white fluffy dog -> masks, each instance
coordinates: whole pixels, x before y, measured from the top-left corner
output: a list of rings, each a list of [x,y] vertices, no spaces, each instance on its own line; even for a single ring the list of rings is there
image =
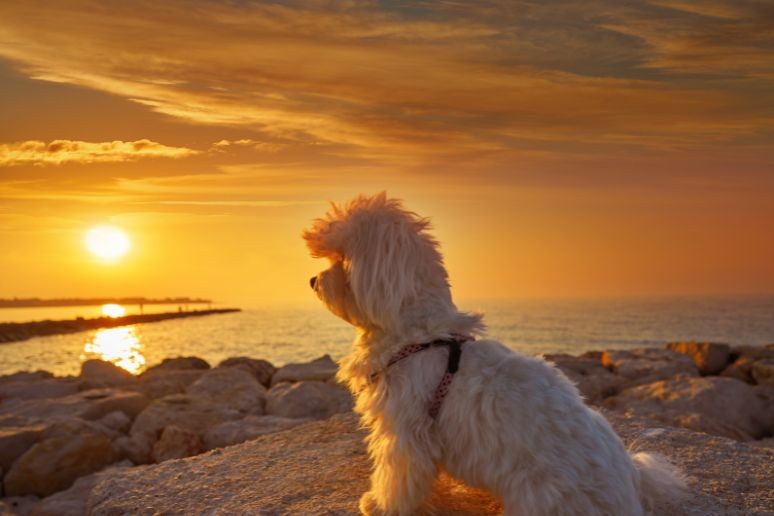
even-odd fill
[[[559,370],[543,360],[516,353],[494,340],[471,340],[463,343],[458,372],[452,376],[436,416],[430,412],[453,349],[446,342],[482,332],[480,315],[459,312],[452,301],[446,272],[435,240],[427,232],[430,223],[383,194],[357,198],[342,206],[335,205],[303,235],[313,256],[330,258],[332,266],[309,281],[320,298],[332,312],[358,328],[354,352],[340,362],[339,379],[347,384],[357,398],[356,407],[369,431],[368,448],[374,463],[370,490],[361,497],[360,507],[364,514],[411,514],[428,507],[426,500],[440,468],[471,486],[486,488],[501,500],[507,515],[644,515],[656,498],[678,496],[685,486],[677,471],[659,456],[646,453],[629,454],[604,417],[584,404],[576,388]],[[407,346],[439,341],[443,342],[412,353],[401,353]]]

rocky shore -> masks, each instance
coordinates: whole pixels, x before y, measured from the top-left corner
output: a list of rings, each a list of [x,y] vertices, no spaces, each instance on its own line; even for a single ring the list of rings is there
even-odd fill
[[[108,328],[143,323],[155,322],[172,319],[237,312],[242,310],[235,308],[199,310],[144,314],[135,314],[118,317],[79,318],[64,320],[47,320],[17,323],[13,322],[0,323],[0,344],[25,340],[35,337],[69,333],[104,328]]]
[[[367,487],[369,465],[349,393],[333,381],[337,365],[327,355],[311,362],[277,368],[264,360],[241,357],[228,359],[214,367],[198,357],[170,358],[136,376],[99,359],[86,361],[78,377],[56,377],[44,371],[24,372],[0,377],[0,473],[2,480],[0,514],[81,515],[183,513],[356,514],[358,498]],[[674,343],[663,349],[589,352],[579,356],[546,355],[574,382],[590,404],[602,411],[629,446],[664,453],[688,474],[692,492],[685,500],[659,508],[659,514],[774,514],[774,346],[732,348],[724,344]],[[496,499],[443,477],[436,485],[433,496],[441,514],[498,514]]]

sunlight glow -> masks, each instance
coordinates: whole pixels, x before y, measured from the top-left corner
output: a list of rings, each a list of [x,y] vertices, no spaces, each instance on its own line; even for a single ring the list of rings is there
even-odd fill
[[[85,238],[85,243],[88,250],[96,256],[106,261],[114,261],[127,253],[131,246],[130,240],[124,231],[119,228],[112,226],[98,226],[88,231]]]
[[[142,352],[142,346],[134,326],[98,330],[94,336],[93,340],[85,344],[82,359],[97,358],[110,362],[134,374],[138,373],[145,364],[146,360]]]
[[[124,316],[126,314],[126,310],[123,306],[116,304],[106,304],[101,307],[101,311],[103,315],[108,317],[115,318]]]

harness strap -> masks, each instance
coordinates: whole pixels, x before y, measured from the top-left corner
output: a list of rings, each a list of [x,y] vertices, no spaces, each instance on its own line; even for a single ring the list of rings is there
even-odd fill
[[[429,408],[429,413],[432,418],[436,419],[442,405],[443,401],[449,390],[454,376],[458,369],[462,350],[462,344],[466,341],[449,340],[451,341],[443,341],[445,345],[449,347],[449,353],[446,371],[435,391],[434,395]]]
[[[462,350],[462,344],[474,338],[460,335],[454,335],[451,339],[440,339],[427,343],[417,344],[413,344],[405,346],[389,360],[385,370],[395,363],[408,357],[415,353],[425,350],[431,347],[444,346],[448,347],[449,352],[446,370],[435,392],[430,404],[429,411],[430,416],[435,419],[439,413],[442,403],[450,388],[454,375],[458,371]],[[373,373],[370,377],[371,381],[375,380],[381,371]]]

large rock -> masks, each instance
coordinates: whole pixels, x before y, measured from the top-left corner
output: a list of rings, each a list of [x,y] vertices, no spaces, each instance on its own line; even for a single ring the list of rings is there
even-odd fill
[[[159,364],[150,367],[139,376],[142,377],[146,377],[153,376],[161,372],[173,370],[189,370],[193,369],[204,370],[211,368],[209,364],[203,359],[193,356],[185,357],[166,358]]]
[[[542,357],[548,361],[554,363],[577,387],[580,392],[588,401],[596,403],[618,392],[625,381],[622,378],[612,373],[602,365],[599,359],[589,356],[576,356],[565,354],[547,354]]]
[[[774,359],[762,359],[754,362],[751,367],[751,375],[757,384],[771,386],[769,387],[774,387]]]
[[[97,387],[104,386],[121,385],[129,382],[135,379],[134,375],[122,368],[112,363],[98,359],[92,359],[82,362],[80,376],[90,386]]]
[[[58,419],[46,426],[41,436],[41,440],[45,440],[55,438],[100,433],[112,440],[120,434],[114,430],[92,421],[88,421],[81,418],[73,417],[72,418]]]
[[[370,467],[363,442],[364,437],[354,414],[341,414],[327,420],[308,424],[202,455],[152,466],[121,471],[100,482],[92,491],[88,511],[95,516],[121,514],[322,514],[357,515],[359,497],[367,490]],[[650,422],[613,413],[611,422],[629,447],[661,453],[673,461],[689,476],[692,493],[686,500],[657,508],[656,514],[675,516],[717,516],[765,514],[774,504],[771,480],[774,476],[774,451],[717,437],[675,428],[653,429]],[[435,484],[432,497],[438,514],[473,515],[500,514],[501,510],[493,499],[484,493],[443,480]]]
[[[33,508],[40,501],[40,497],[30,495],[28,496],[18,497],[16,496],[3,498],[0,502],[0,516],[28,516],[31,512]]]
[[[54,378],[49,378],[35,381],[17,381],[0,383],[0,401],[13,399],[18,400],[25,400],[49,398],[56,398],[76,394],[79,390],[78,382],[72,379]]]
[[[722,376],[732,378],[752,384],[756,383],[752,375],[752,366],[755,361],[746,356],[741,356],[725,368],[720,374]]]
[[[131,426],[132,421],[126,413],[122,411],[113,411],[94,422],[100,426],[119,433],[127,433]]]
[[[153,446],[156,440],[156,434],[146,434],[140,432],[132,435],[124,436],[120,436],[112,441],[113,446],[117,450],[121,457],[123,457],[138,465],[151,463],[151,455]]]
[[[118,455],[107,437],[100,433],[90,433],[81,435],[58,437],[47,439],[34,445],[15,462],[5,477],[4,482],[6,493],[11,496],[28,495],[47,496],[56,492],[69,488],[78,477],[100,470],[118,459]]]
[[[712,375],[717,374],[723,370],[729,363],[730,351],[730,346],[726,344],[703,342],[676,342],[667,344],[668,349],[678,352],[690,357],[693,361],[702,375]]]
[[[333,378],[337,371],[337,365],[327,354],[308,363],[296,363],[288,364],[280,368],[273,376],[271,382],[272,386],[276,385],[281,382],[320,381],[324,382]]]
[[[774,348],[762,346],[737,346],[732,348],[730,358],[732,363],[721,372],[720,375],[736,378],[755,385],[756,381],[753,377],[752,372],[753,364],[758,361],[768,359],[774,359]]]
[[[190,430],[184,429],[175,425],[171,425],[164,428],[158,441],[154,444],[151,456],[152,460],[157,463],[172,459],[183,458],[199,454],[205,449],[201,439],[198,434]]]
[[[44,425],[35,425],[33,426],[0,428],[0,470],[7,472],[15,460],[35,444],[40,439],[44,429]]]
[[[265,360],[248,358],[249,357],[232,357],[221,362],[217,367],[240,367],[244,368],[253,374],[260,383],[266,387],[270,386],[271,380],[277,369],[269,362]]]
[[[138,380],[131,388],[142,393],[151,399],[156,399],[175,394],[183,394],[189,386],[201,377],[208,370],[204,369],[176,370],[177,369],[161,369],[149,374],[140,376]]]
[[[85,419],[96,420],[101,418],[112,412],[117,411],[122,412],[131,419],[135,418],[151,401],[142,393],[129,391],[117,391],[110,389],[98,389],[98,390],[83,391],[82,396],[90,402],[79,415]]]
[[[41,370],[35,371],[20,371],[15,373],[4,375],[0,375],[0,384],[11,382],[28,381],[36,381],[54,377],[52,372]]]
[[[605,407],[653,419],[662,423],[740,440],[749,440],[771,435],[774,431],[774,390],[762,387],[754,387],[732,378],[716,377],[681,377],[630,388],[605,401]]]
[[[273,387],[269,392],[267,398],[266,410],[268,414],[292,418],[308,418],[321,419],[329,417],[334,414],[351,410],[353,405],[353,401],[349,391],[339,386],[317,381],[301,381],[303,382],[291,383],[283,382]]]
[[[47,497],[34,504],[29,512],[30,516],[83,516],[86,512],[88,498],[94,486],[101,480],[121,469],[132,466],[130,462],[123,461],[96,473],[79,477],[70,488]]]
[[[186,389],[188,396],[242,412],[257,415],[263,414],[266,396],[266,388],[250,373],[241,368],[233,367],[212,369],[208,371]]]
[[[225,422],[212,428],[205,433],[203,438],[205,447],[207,450],[233,445],[254,439],[260,436],[288,429],[310,421],[312,419],[302,419],[273,416],[248,416],[239,420]]]
[[[76,394],[55,398],[20,400],[9,400],[0,404],[0,415],[9,414],[33,423],[46,423],[58,418],[81,417],[87,419],[98,419],[112,411],[119,410],[124,412],[130,417],[134,417],[149,401],[140,393],[115,389],[97,389],[95,390],[83,391]]]
[[[651,348],[639,348],[641,349],[605,351],[601,354],[602,365],[621,377],[624,382],[624,388],[668,379],[679,375],[684,376],[698,376],[698,370],[692,359],[680,353],[670,350]]]
[[[185,395],[172,395],[154,401],[138,415],[132,425],[130,432],[133,438],[138,439],[142,438],[147,439],[151,447],[164,428],[173,425],[201,434],[205,432],[210,428],[226,421],[244,418],[244,413],[229,407],[224,407],[212,402],[208,399],[200,399]]]

